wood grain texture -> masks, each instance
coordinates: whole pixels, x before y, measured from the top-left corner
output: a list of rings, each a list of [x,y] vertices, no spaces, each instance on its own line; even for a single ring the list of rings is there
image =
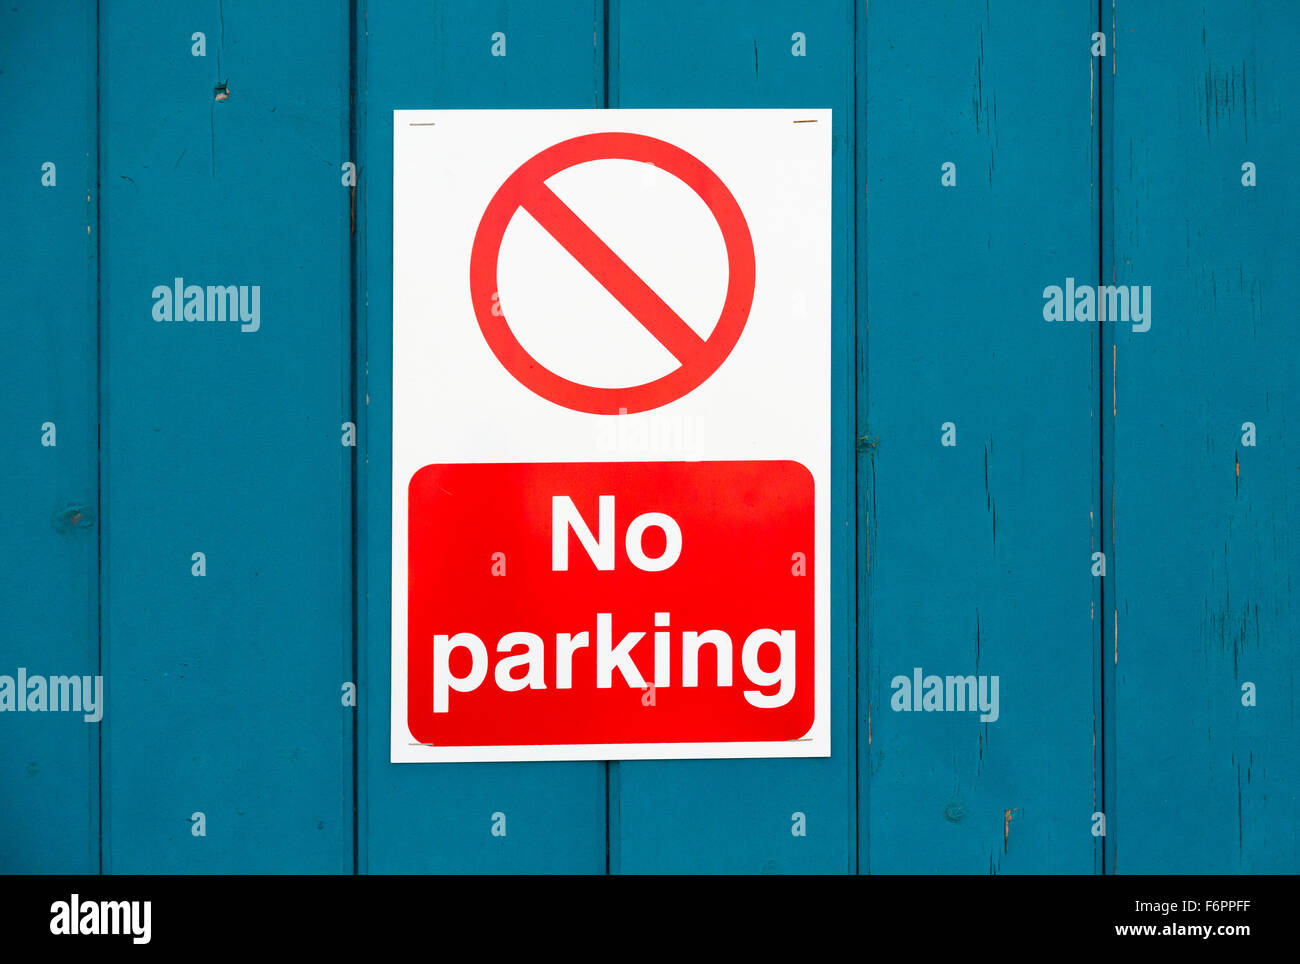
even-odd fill
[[[555,0],[380,0],[284,5],[188,0],[161,8],[15,1],[0,11],[0,173],[12,219],[1,235],[6,453],[0,488],[9,511],[0,558],[0,674],[105,674],[106,709],[99,725],[71,713],[0,713],[0,872],[1140,873],[1295,872],[1300,865],[1300,741],[1295,740],[1300,366],[1292,307],[1300,294],[1294,49],[1300,9],[1284,0],[1192,5],[1132,1],[910,5],[891,0]],[[389,764],[392,225],[392,111],[397,108],[831,107],[834,111],[832,755],[829,759],[440,765]],[[1045,287],[1081,284],[1151,285],[1151,327],[1043,320]],[[153,320],[151,291],[180,277],[189,285],[260,285],[261,325]],[[894,677],[997,675],[1000,713],[894,711]],[[358,448],[340,445],[342,422],[357,423]],[[43,422],[57,423],[57,447],[40,445]],[[355,711],[339,700],[348,681],[360,687]],[[355,190],[340,183],[347,160],[360,169]],[[57,186],[41,186],[44,161],[57,163]],[[207,837],[191,836],[193,812],[205,813]],[[495,812],[507,815],[507,837],[490,834]],[[495,32],[506,34],[507,57],[490,55]],[[205,33],[206,57],[191,56],[193,32]],[[206,576],[190,575],[195,551],[206,553]]]
[[[108,708],[104,720],[104,867],[110,872],[340,872],[352,867],[350,714],[340,702],[341,684],[350,676],[349,452],[340,444],[348,377],[348,197],[338,171],[347,148],[347,5],[330,3],[307,17],[253,3],[227,0],[143,10],[126,3],[105,3],[100,22],[102,241],[104,584],[102,623]],[[260,328],[227,322],[154,321],[151,291],[179,277],[191,285],[249,285],[260,285]],[[192,32],[206,32],[206,57],[191,56]],[[192,553],[206,553],[206,577],[192,576]],[[192,836],[191,815],[205,814],[207,837]],[[220,83],[228,84],[228,100],[215,99]]]
[[[0,414],[6,437],[0,492],[6,508],[0,559],[0,672],[15,682],[20,667],[33,675],[94,676],[99,673],[98,604],[97,380],[95,314],[98,233],[95,158],[95,18],[81,3],[6,5],[0,11],[0,109],[6,130],[0,168],[8,218],[0,239],[0,293],[5,350],[0,356],[0,376],[5,386]],[[98,753],[100,726],[73,712],[0,713],[0,870],[15,873],[94,873],[99,868]],[[46,423],[54,423],[53,446],[43,444]],[[53,164],[53,185],[43,185],[46,162]]]
[[[865,239],[866,311],[860,395],[864,446],[859,487],[866,534],[860,592],[863,658],[859,776],[864,870],[901,873],[1092,872],[1096,863],[1089,821],[1100,788],[1093,747],[1103,739],[1094,720],[1097,585],[1089,573],[1090,526],[1097,508],[1096,333],[1087,325],[1046,324],[1042,315],[1044,286],[1096,275],[1097,241],[1089,37],[1096,7],[1081,3],[953,6],[931,20],[900,4],[871,4],[866,20],[866,174]],[[902,712],[892,709],[894,677],[910,677],[918,666],[924,674],[1000,676],[1000,717],[984,724],[971,712]],[[943,163],[956,164],[956,186],[941,185]],[[941,445],[943,424],[955,425],[956,446]]]
[[[1296,737],[1298,523],[1300,364],[1293,307],[1300,294],[1300,245],[1295,228],[1300,199],[1291,170],[1299,126],[1294,105],[1300,70],[1294,51],[1300,12],[1292,3],[1262,2],[1242,6],[1117,3],[1114,16],[1113,135],[1106,161],[1114,208],[1105,235],[1108,273],[1119,283],[1152,286],[1151,330],[1113,330],[1108,495],[1114,500],[1114,591],[1105,651],[1113,673],[1114,790],[1109,842],[1117,872],[1295,872],[1298,865],[1300,742]],[[1245,162],[1256,165],[1257,187],[1242,185]],[[1243,706],[1243,683],[1256,686],[1256,706]],[[1256,446],[1243,445],[1245,422],[1256,425]]]

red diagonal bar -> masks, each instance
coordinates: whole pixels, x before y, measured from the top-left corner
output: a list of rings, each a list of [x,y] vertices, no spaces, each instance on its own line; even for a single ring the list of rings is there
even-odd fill
[[[698,355],[706,344],[688,324],[544,183],[539,182],[521,206],[683,365]]]

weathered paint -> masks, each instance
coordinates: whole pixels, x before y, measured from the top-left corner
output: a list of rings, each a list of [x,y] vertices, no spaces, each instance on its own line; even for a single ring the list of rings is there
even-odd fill
[[[906,4],[575,0],[554,3],[388,0],[271,11],[245,0],[181,3],[147,14],[110,0],[97,9],[21,3],[0,13],[1,99],[10,133],[0,167],[16,218],[4,238],[6,298],[9,458],[0,486],[13,510],[1,583],[0,672],[105,673],[109,705],[100,725],[70,714],[0,715],[0,870],[94,871],[985,872],[1294,871],[1297,865],[1294,576],[1300,556],[1290,501],[1300,482],[1295,446],[1297,351],[1287,312],[1297,293],[1296,191],[1286,170],[1297,127],[1285,113],[1298,69],[1286,45],[1300,13],[1280,0],[1199,9],[1104,2],[958,6],[923,17]],[[819,760],[396,766],[388,763],[392,109],[414,107],[797,106],[835,109],[833,756]],[[1152,330],[1042,321],[1042,288],[1065,280],[1153,285]],[[261,285],[261,329],[151,320],[150,290],[179,277],[199,285]],[[891,679],[924,672],[1000,676],[1000,718],[891,710]],[[38,444],[44,421],[58,423],[58,446]],[[43,161],[58,163],[57,187],[40,186]],[[1240,185],[1242,162],[1258,165],[1258,187]],[[360,706],[342,706],[340,687],[356,681]],[[1095,30],[1107,33],[1106,59],[1088,52]],[[345,421],[357,424],[358,448],[339,444]],[[207,57],[190,56],[192,32],[206,33]],[[1241,445],[1241,422],[1257,424],[1258,446]],[[1106,576],[1091,576],[1091,553],[1106,552]],[[1106,812],[1107,837],[1092,836],[1093,811]],[[357,188],[341,183],[344,162],[358,164]],[[194,551],[206,553],[207,576],[190,575]],[[205,813],[207,837],[190,834],[192,813]],[[1241,705],[1245,681],[1256,684],[1258,706]],[[939,165],[951,161],[958,184],[944,188]],[[939,444],[950,420],[958,445]]]
[[[878,872],[1092,871],[1096,864],[1087,818],[1093,809],[1094,669],[1098,630],[1089,613],[1096,589],[1089,570],[1090,512],[1097,505],[1094,347],[1088,325],[1047,324],[1042,320],[1043,286],[1094,275],[1097,255],[1091,128],[1084,94],[1095,5],[1075,4],[962,7],[930,21],[901,5],[872,3],[867,23],[865,272],[867,289],[860,427],[880,441],[861,462],[860,491],[872,566],[861,587],[862,701],[872,707],[872,739],[861,757],[863,869]],[[902,713],[891,710],[890,680],[919,668],[938,674],[999,674],[1002,717],[990,724],[964,713]],[[941,162],[957,164],[957,187],[941,186]],[[955,422],[957,446],[941,447],[941,424]]]
[[[0,374],[6,388],[0,412],[5,438],[0,488],[6,508],[0,570],[0,674],[14,677],[21,666],[34,674],[98,674],[98,606],[97,455],[95,289],[99,227],[96,218],[94,16],[76,2],[0,7],[1,111],[6,127],[0,174],[8,209],[7,227],[0,234],[0,290],[5,308],[0,322],[5,334]],[[74,713],[0,714],[0,869],[11,873],[98,871],[98,727]],[[43,164],[53,163],[54,186],[42,186]],[[42,445],[45,423],[54,423],[54,447]],[[88,510],[74,523],[79,505]]]
[[[1300,459],[1300,360],[1293,306],[1300,300],[1300,241],[1295,230],[1300,197],[1290,166],[1300,130],[1293,113],[1300,68],[1294,53],[1297,7],[1278,0],[1244,5],[1211,4],[1188,11],[1170,4],[1121,3],[1117,7],[1115,48],[1124,60],[1113,79],[1113,130],[1105,180],[1113,210],[1104,235],[1107,272],[1123,283],[1153,285],[1153,322],[1147,333],[1116,329],[1115,391],[1125,402],[1107,426],[1108,485],[1115,499],[1112,586],[1108,593],[1115,633],[1109,738],[1115,749],[1108,846],[1118,872],[1295,872],[1300,863],[1300,741],[1296,736],[1297,669]],[[1256,164],[1257,187],[1242,186],[1244,162]],[[1242,446],[1244,421],[1257,425],[1257,445]],[[1257,706],[1242,705],[1242,684],[1255,683]]]
[[[110,702],[103,724],[103,865],[109,872],[338,872],[352,869],[351,716],[338,695],[351,670],[349,451],[339,444],[350,370],[348,197],[337,172],[348,145],[348,31],[346,3],[318,6],[310,17],[228,0],[143,11],[123,2],[102,4],[99,25],[101,237],[102,656]],[[151,291],[179,277],[198,285],[260,285],[260,327],[255,332],[218,322],[153,321]],[[206,31],[207,57],[191,57],[191,34]],[[192,576],[192,553],[206,554],[206,576]],[[192,836],[191,815],[206,817],[206,837]],[[213,89],[224,81],[231,96],[217,102]]]

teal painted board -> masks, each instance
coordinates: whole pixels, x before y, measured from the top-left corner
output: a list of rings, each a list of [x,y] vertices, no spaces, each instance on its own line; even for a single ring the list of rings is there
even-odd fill
[[[692,107],[796,107],[833,109],[833,254],[831,642],[831,757],[800,760],[635,761],[611,764],[611,869],[624,873],[840,873],[854,870],[854,670],[852,517],[854,505],[853,256],[853,4],[846,2],[687,3],[610,0],[610,106],[627,108]]]
[[[104,724],[104,868],[112,872],[336,872],[352,870],[351,714],[340,697],[351,672],[349,452],[341,443],[349,386],[349,196],[339,173],[348,149],[349,8],[341,2],[313,8],[312,14],[228,0],[150,8],[106,2],[100,12],[101,182],[104,186],[102,272],[104,662],[109,698]],[[174,278],[197,287],[175,320],[165,320]]]
[[[1300,637],[1295,578],[1300,559],[1299,361],[1293,306],[1300,297],[1299,194],[1291,171],[1300,138],[1294,103],[1300,72],[1294,49],[1300,9],[1282,1],[1244,5],[1119,4],[1115,10],[1113,148],[1106,154],[1114,214],[1106,238],[1113,283],[1150,287],[1150,328],[1114,327],[1112,445],[1115,550],[1111,580],[1116,586],[1107,651],[1115,677],[1116,788],[1108,830],[1119,873],[1294,873],[1299,865],[1300,743],[1296,736],[1297,641]]]
[[[364,408],[358,413],[363,466],[359,479],[359,545],[366,547],[359,586],[362,611],[360,707],[363,721],[359,782],[363,789],[359,846],[363,873],[604,872],[606,864],[605,768],[603,763],[393,764],[389,762],[390,693],[392,284],[392,110],[406,108],[527,108],[594,107],[601,95],[602,55],[599,7],[590,2],[531,4],[455,2],[385,2],[359,4],[360,197],[358,230],[362,268],[359,292],[358,364]],[[505,836],[493,835],[494,813],[505,815]]]
[[[82,694],[60,686],[59,711],[16,712],[16,701],[30,694],[18,688],[20,670],[34,678],[75,677],[90,681],[92,702],[99,662],[97,626],[98,534],[95,282],[98,226],[96,222],[94,14],[81,3],[23,3],[0,8],[0,116],[5,118],[4,150],[0,155],[0,176],[8,219],[0,240],[0,296],[6,307],[2,322],[6,349],[0,361],[5,393],[0,418],[7,435],[0,496],[6,508],[4,552],[0,559],[0,672],[14,689],[0,697],[0,825],[0,873],[94,873],[99,865],[97,778],[99,723],[88,721]]]
[[[866,297],[861,509],[866,536],[860,586],[864,658],[860,704],[861,870],[890,873],[1093,872],[1098,860],[1090,820],[1100,797],[1096,750],[1103,736],[1093,714],[1098,615],[1090,563],[1098,499],[1097,344],[1090,326],[1045,322],[1043,288],[1095,276],[1098,264],[1090,33],[1095,29],[1096,5],[1074,3],[952,6],[924,19],[909,5],[872,3],[866,12],[866,196],[863,261]],[[982,683],[988,713],[965,710],[970,684]],[[939,676],[943,690],[926,711],[925,676]],[[919,667],[923,693],[911,691]],[[945,163],[956,181],[945,187]]]

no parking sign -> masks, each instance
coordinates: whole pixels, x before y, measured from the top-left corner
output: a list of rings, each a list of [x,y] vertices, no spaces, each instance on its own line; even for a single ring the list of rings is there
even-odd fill
[[[391,759],[395,762],[829,755],[829,608],[831,112],[752,110],[474,111],[394,112],[393,641]]]

